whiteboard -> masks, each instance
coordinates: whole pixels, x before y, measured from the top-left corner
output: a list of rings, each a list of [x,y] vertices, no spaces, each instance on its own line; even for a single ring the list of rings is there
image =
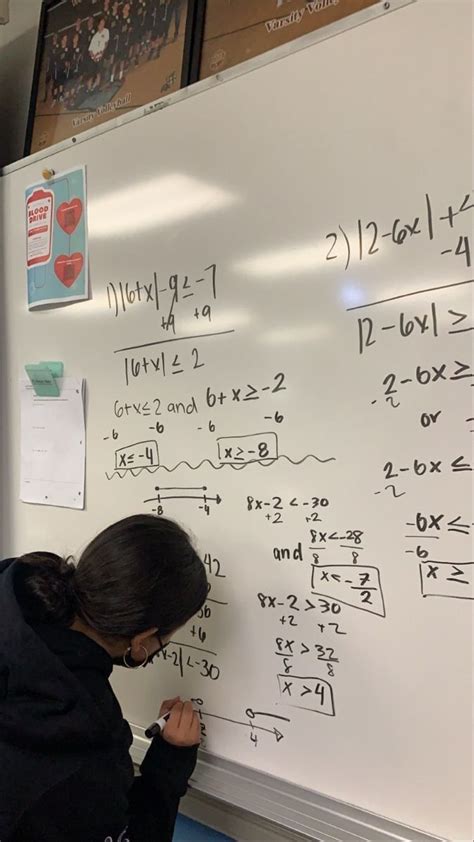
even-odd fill
[[[472,520],[472,258],[471,79],[470,48],[471,2],[419,2],[191,97],[150,116],[8,172],[1,181],[4,245],[2,429],[3,441],[2,552],[15,554],[42,547],[78,554],[86,541],[112,521],[136,511],[162,511],[188,526],[208,564],[211,587],[205,615],[180,632],[157,667],[113,679],[128,720],[143,727],[156,715],[158,700],[176,691],[199,700],[207,752],[445,838],[471,839]],[[41,359],[63,359],[66,374],[87,380],[87,487],[84,513],[18,503],[18,377],[25,363]],[[83,163],[87,165],[92,300],[64,308],[29,314],[25,304],[23,194],[46,164],[58,171]]]

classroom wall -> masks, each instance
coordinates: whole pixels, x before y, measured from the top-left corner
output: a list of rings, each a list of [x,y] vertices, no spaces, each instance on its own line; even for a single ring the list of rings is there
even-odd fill
[[[0,167],[17,160],[22,157],[26,128],[41,4],[41,0],[10,0],[9,23],[0,27]]]

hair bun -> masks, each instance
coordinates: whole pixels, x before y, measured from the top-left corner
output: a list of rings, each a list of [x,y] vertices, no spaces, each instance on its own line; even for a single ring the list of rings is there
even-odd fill
[[[24,567],[20,599],[21,607],[27,623],[51,623],[63,625],[70,625],[76,616],[77,602],[74,587],[74,580],[75,568],[71,561],[51,553],[43,552],[36,552],[23,556],[18,560]]]

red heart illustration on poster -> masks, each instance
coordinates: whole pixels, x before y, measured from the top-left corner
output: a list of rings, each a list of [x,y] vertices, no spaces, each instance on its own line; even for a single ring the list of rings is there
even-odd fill
[[[82,203],[79,198],[75,198],[68,202],[63,202],[58,208],[56,214],[57,221],[61,228],[70,236],[75,230],[81,218],[83,209]]]
[[[63,254],[58,256],[54,263],[54,267],[55,273],[61,283],[68,288],[72,286],[81,272],[83,266],[84,260],[83,256],[79,251],[70,255]]]

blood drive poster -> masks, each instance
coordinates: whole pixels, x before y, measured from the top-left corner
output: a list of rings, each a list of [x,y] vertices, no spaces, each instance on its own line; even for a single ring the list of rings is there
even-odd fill
[[[26,251],[28,308],[32,309],[50,304],[64,304],[88,299],[87,207],[85,166],[56,174],[52,179],[35,184],[25,190],[26,238]]]

